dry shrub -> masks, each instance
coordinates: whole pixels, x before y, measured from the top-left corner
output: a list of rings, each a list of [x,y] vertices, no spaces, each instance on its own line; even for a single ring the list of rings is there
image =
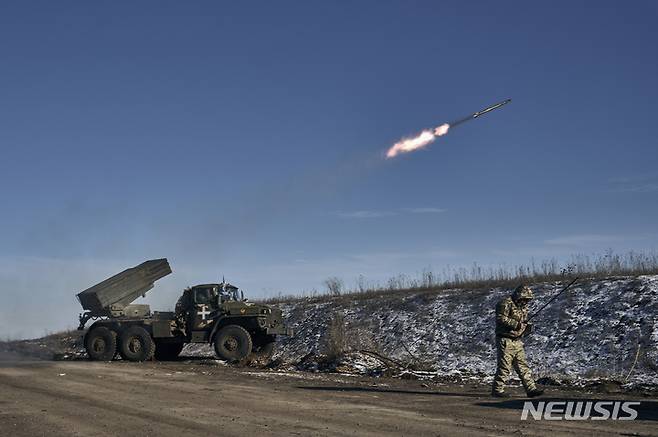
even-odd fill
[[[340,296],[342,292],[344,287],[344,283],[340,278],[336,277],[330,277],[323,282],[327,288],[328,293],[332,296]]]
[[[633,276],[658,274],[658,252],[637,252],[633,251],[623,254],[616,254],[611,249],[601,254],[586,255],[582,254],[573,255],[567,262],[561,262],[555,258],[539,261],[532,258],[528,264],[512,266],[505,265],[484,267],[474,263],[469,267],[445,267],[442,272],[436,273],[428,269],[423,270],[418,278],[401,275],[394,276],[384,283],[369,282],[363,276],[359,276],[354,289],[347,289],[342,280],[337,277],[331,277],[324,281],[327,295],[318,294],[316,290],[309,295],[305,293],[301,296],[287,295],[266,299],[267,303],[293,302],[306,299],[310,301],[325,301],[327,296],[335,297],[339,296],[343,299],[368,299],[393,294],[400,294],[424,291],[435,293],[456,288],[467,289],[490,289],[496,287],[516,287],[520,282],[529,283],[567,281],[576,276],[582,278],[607,278],[613,276]]]
[[[325,336],[325,354],[329,360],[333,360],[339,358],[346,350],[346,329],[344,317],[341,312],[334,312],[330,321]]]

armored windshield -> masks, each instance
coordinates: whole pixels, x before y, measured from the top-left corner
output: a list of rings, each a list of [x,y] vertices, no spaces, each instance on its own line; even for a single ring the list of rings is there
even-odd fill
[[[213,289],[209,287],[204,287],[202,288],[197,288],[195,291],[195,302],[198,304],[204,304],[208,305],[213,303]]]

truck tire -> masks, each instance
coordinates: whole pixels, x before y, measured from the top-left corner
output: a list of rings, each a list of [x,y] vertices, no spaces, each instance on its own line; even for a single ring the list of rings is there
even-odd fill
[[[100,326],[91,329],[85,336],[85,348],[90,359],[97,361],[111,361],[116,354],[117,348],[117,333],[104,326]]]
[[[150,359],[153,357],[155,350],[155,344],[149,333],[142,326],[132,326],[125,330],[120,337],[120,351],[121,357],[125,360],[138,362],[139,361],[145,361]]]
[[[214,347],[216,354],[219,358],[229,362],[237,362],[243,360],[251,353],[253,345],[250,334],[243,328],[237,325],[228,325],[218,331],[214,339]]]
[[[154,355],[156,360],[161,361],[171,361],[176,359],[179,355],[184,347],[184,343],[170,343],[160,342],[156,341],[155,347],[155,351]]]

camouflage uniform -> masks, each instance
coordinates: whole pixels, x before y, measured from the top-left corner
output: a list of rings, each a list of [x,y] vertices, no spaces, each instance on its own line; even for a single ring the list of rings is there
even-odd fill
[[[496,307],[496,334],[497,356],[497,369],[492,388],[493,393],[503,393],[505,384],[513,367],[519,376],[527,393],[538,391],[532,376],[531,371],[527,364],[522,337],[528,315],[527,308],[523,305],[518,304],[518,298],[522,292],[527,300],[532,299],[532,292],[526,287],[518,287],[512,298],[508,297],[499,302]]]

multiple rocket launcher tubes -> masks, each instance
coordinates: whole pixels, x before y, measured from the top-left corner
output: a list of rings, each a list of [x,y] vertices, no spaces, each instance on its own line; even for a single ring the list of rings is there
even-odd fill
[[[451,123],[445,123],[432,129],[425,130],[415,137],[401,140],[388,149],[386,153],[386,158],[392,158],[402,153],[408,153],[423,148],[432,142],[438,137],[445,135],[450,129],[468,121],[475,119],[489,112],[499,108],[512,101],[507,99]]]

